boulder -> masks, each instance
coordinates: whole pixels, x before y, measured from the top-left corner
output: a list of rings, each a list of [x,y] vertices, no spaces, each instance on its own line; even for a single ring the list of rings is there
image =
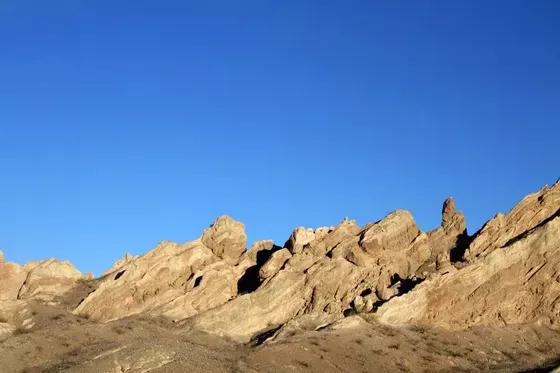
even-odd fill
[[[361,235],[359,245],[370,255],[375,256],[384,255],[384,251],[398,252],[407,249],[412,242],[420,233],[410,212],[403,210],[397,210],[386,217],[377,223],[371,225],[365,229]]]
[[[274,242],[271,240],[260,240],[262,241],[258,241],[254,242],[247,252],[247,254],[251,261],[255,263],[257,262],[257,257],[260,251],[261,252],[266,252],[271,251],[274,247]]]
[[[236,264],[241,256],[246,250],[246,236],[243,224],[234,220],[228,216],[222,216],[215,220],[215,221],[210,228],[206,229],[203,233],[201,239],[202,244],[208,248],[218,257],[224,260],[229,264]]]
[[[278,273],[282,267],[291,256],[291,254],[288,249],[285,248],[278,251],[274,252],[268,261],[261,267],[259,271],[259,275],[261,279],[266,279],[271,277]]]
[[[307,228],[299,227],[294,230],[290,237],[287,241],[284,246],[292,253],[290,254],[296,254],[301,253],[305,245],[316,239],[315,238],[315,230]]]

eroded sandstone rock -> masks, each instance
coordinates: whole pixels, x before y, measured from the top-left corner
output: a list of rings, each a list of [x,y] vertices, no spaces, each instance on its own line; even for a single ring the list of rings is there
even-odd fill
[[[83,276],[73,265],[66,261],[62,262],[54,259],[50,259],[38,262],[29,262],[22,266],[15,263],[4,263],[3,254],[0,263],[0,300],[10,300],[32,298],[50,299],[67,291]]]
[[[465,254],[465,258],[470,261],[478,257],[484,256],[496,249],[501,247],[510,241],[517,239],[526,232],[542,224],[560,213],[560,180],[551,187],[545,186],[539,191],[529,195],[522,199],[512,210],[505,214],[498,214],[484,225],[480,231],[475,234],[473,241],[469,246]]]
[[[449,328],[462,329],[476,324],[501,325],[536,322],[555,327],[560,327],[560,216],[555,218],[535,228],[522,237],[490,252],[475,263],[462,269],[438,276],[421,284],[408,294],[391,300],[382,306],[378,312],[380,321],[392,324],[433,324]]]
[[[245,251],[246,236],[243,225],[226,216],[222,216],[216,220],[212,226],[204,231],[200,239],[182,244],[165,241],[144,255],[133,258],[129,257],[117,265],[118,269],[102,279],[97,289],[86,297],[73,312],[100,322],[105,322],[140,313],[167,316],[171,318],[181,320],[225,303],[237,296],[239,280],[251,266],[256,264]],[[267,250],[263,247],[258,250]]]
[[[25,281],[20,290],[18,296],[21,299],[35,297],[39,297],[48,299],[54,296],[63,294],[71,288],[77,280],[81,279],[82,275],[72,264],[67,261],[61,262],[54,259],[49,259],[39,264],[28,272]]]
[[[473,238],[467,235],[465,218],[451,197],[443,203],[441,225],[430,232],[421,232],[409,211],[397,210],[377,222],[361,227],[346,218],[338,226],[313,229],[296,228],[282,249],[271,241],[257,241],[247,252],[244,225],[226,216],[221,217],[196,240],[182,244],[165,241],[144,255],[134,257],[127,255],[95,282],[99,284],[73,312],[101,323],[137,314],[165,316],[194,328],[241,342],[265,338],[300,327],[312,330],[326,322],[331,323],[355,313],[376,313],[381,322],[397,324],[408,323],[434,324],[450,328],[462,328],[478,324],[500,325],[514,323],[537,322],[558,328],[560,320],[560,188],[558,183],[525,198],[507,214],[502,214],[491,220]],[[34,299],[65,291],[83,277],[67,263],[50,261],[28,263],[24,266],[4,262],[0,252],[0,299]]]
[[[262,279],[266,279],[278,273],[286,261],[291,257],[291,253],[285,248],[278,251],[274,252],[268,261],[261,267],[259,271],[259,275]]]
[[[211,227],[204,231],[201,238],[201,242],[217,256],[223,259],[229,264],[236,264],[239,258],[246,250],[246,237],[243,224],[234,220],[228,216],[221,216],[213,223]]]

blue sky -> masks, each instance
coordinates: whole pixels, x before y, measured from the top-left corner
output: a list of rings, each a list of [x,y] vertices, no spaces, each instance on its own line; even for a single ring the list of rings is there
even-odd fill
[[[52,257],[71,260],[81,271],[99,274],[125,253],[142,254],[164,239],[182,242],[194,239],[218,216],[226,213],[245,223],[249,241],[271,238],[282,244],[296,226],[335,225],[346,216],[362,224],[379,219],[396,208],[408,208],[425,231],[439,226],[442,201],[454,195],[458,208],[465,212],[471,234],[498,211],[507,211],[525,195],[560,177],[558,146],[560,131],[560,1],[313,1],[309,0],[167,1],[73,1],[6,0],[0,4],[0,246],[8,260],[21,262]]]

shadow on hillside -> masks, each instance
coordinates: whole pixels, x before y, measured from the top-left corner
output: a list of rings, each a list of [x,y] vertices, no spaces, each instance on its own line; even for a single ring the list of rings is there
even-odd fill
[[[252,266],[247,269],[245,273],[238,281],[237,286],[239,295],[251,293],[258,289],[262,282],[262,280],[259,276],[259,271],[262,266],[269,260],[273,253],[283,248],[279,246],[275,245],[269,250],[262,250],[257,253],[256,261],[256,265]]]
[[[556,358],[540,366],[533,369],[519,371],[516,373],[551,373],[555,371],[556,371],[556,369],[560,368],[560,358]]]

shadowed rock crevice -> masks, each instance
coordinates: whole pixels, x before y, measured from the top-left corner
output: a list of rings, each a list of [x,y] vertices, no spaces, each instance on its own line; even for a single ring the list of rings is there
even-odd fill
[[[273,245],[271,249],[260,250],[256,255],[256,264],[249,267],[237,282],[237,290],[239,295],[248,294],[253,292],[257,290],[261,284],[263,280],[260,276],[259,273],[261,269],[274,253],[282,249],[281,246]]]
[[[465,260],[464,256],[467,249],[473,239],[472,237],[468,235],[466,229],[463,233],[458,236],[456,246],[450,250],[450,262],[453,263],[464,262]]]
[[[120,258],[105,276],[73,293],[73,305],[85,297],[73,311],[75,316],[97,322],[119,321],[137,314],[163,317],[193,332],[202,331],[244,344],[251,342],[256,344],[289,331],[312,330],[321,325],[369,317],[388,324],[434,324],[461,329],[481,324],[499,326],[535,322],[554,327],[560,324],[558,281],[560,225],[560,187],[542,190],[524,199],[510,213],[498,215],[473,237],[467,235],[465,218],[451,197],[443,203],[441,225],[428,233],[419,229],[411,213],[405,210],[396,210],[377,222],[362,227],[347,218],[335,227],[295,228],[283,249],[269,240],[256,242],[247,251],[244,225],[228,217],[221,217],[197,239],[181,244],[165,241],[144,255]],[[4,262],[0,254],[0,299],[21,302],[74,289],[82,276],[65,263],[47,261],[19,266]],[[9,330],[21,324],[32,325],[33,319],[23,315],[16,324],[0,327]],[[3,317],[10,321],[19,313],[17,309]]]
[[[549,361],[545,363],[538,367],[532,369],[519,371],[516,373],[552,373],[557,372],[560,367],[560,358],[556,358]]]
[[[534,227],[509,240],[504,244],[503,248],[510,246],[526,237],[540,227],[541,227],[558,217],[560,217],[560,209],[558,209],[558,211],[538,224]]]
[[[272,328],[261,333],[259,333],[252,338],[249,344],[250,345],[254,347],[257,346],[261,345],[267,340],[275,335],[282,327],[282,325],[280,325],[280,326]]]
[[[377,309],[392,299],[399,297],[406,294],[410,292],[418,285],[422,283],[426,279],[419,277],[415,277],[402,279],[398,274],[394,274],[391,278],[391,288],[395,288],[397,290],[395,294],[388,299],[380,299],[373,303],[371,312],[374,313],[378,310]]]
[[[125,274],[126,270],[125,272],[124,270],[119,272],[115,275],[114,279],[115,281],[122,277]]]

